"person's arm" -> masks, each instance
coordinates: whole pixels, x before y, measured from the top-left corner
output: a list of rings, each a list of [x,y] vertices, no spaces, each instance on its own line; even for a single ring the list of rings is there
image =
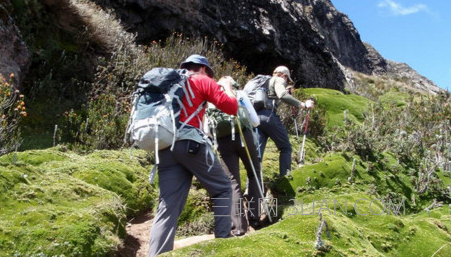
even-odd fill
[[[236,97],[236,95],[233,89],[233,83],[237,83],[229,76],[225,76],[227,77],[223,77],[216,83],[221,86],[225,93],[230,97]]]
[[[298,108],[303,108],[312,109],[314,106],[314,101],[310,99],[304,102],[302,102],[298,100],[291,95],[291,91],[287,88],[285,88],[286,84],[285,80],[283,79],[281,80],[277,79],[275,84],[275,88],[276,94],[281,101],[291,105]]]
[[[287,92],[286,87],[286,83],[284,79],[279,77],[274,77],[274,89],[277,96],[281,101],[287,104],[294,106],[298,108],[304,108],[305,104],[295,98]]]
[[[231,115],[236,115],[238,110],[238,104],[231,83],[224,83],[223,88],[225,90],[221,90],[221,86],[217,84],[214,80],[210,79],[207,81],[203,81],[205,82],[204,87],[204,97],[207,101],[212,103],[219,109],[225,113]]]

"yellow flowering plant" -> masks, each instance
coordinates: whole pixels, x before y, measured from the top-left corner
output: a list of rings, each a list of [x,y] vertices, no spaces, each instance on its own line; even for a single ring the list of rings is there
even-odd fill
[[[21,118],[27,116],[24,98],[24,96],[20,94],[19,90],[15,88],[13,81],[15,75],[11,73],[10,78],[8,83],[2,75],[0,75],[0,156],[15,150],[18,148],[21,142],[21,137],[19,123]]]

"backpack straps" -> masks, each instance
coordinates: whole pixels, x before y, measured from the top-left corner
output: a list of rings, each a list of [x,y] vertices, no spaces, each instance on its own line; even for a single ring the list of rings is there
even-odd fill
[[[195,112],[194,112],[182,123],[181,124],[181,125],[179,129],[181,129],[186,126],[189,121],[194,117],[197,116],[198,119],[200,120],[199,116],[198,118],[198,113],[204,108],[206,103],[208,102],[205,101],[201,103],[198,107]],[[202,121],[200,121],[201,126],[202,125]]]
[[[278,98],[276,93],[275,92],[275,80],[271,79],[269,79],[267,83],[268,84],[267,87],[268,100],[271,102],[272,106],[271,110],[273,113],[276,109],[276,101]],[[271,86],[271,84],[272,84],[272,90],[270,90]],[[273,92],[274,94],[273,96],[272,94]],[[274,82],[272,83],[270,82]],[[271,94],[271,97],[270,95]]]
[[[128,120],[126,128],[126,132],[124,135],[124,144],[127,144],[128,141],[127,138],[129,136],[132,129],[132,127],[131,125],[135,119],[137,115],[138,114],[136,110],[138,102],[139,97],[141,94],[143,90],[140,88],[132,94],[131,98],[133,98],[132,103],[132,107],[131,114]]]
[[[182,87],[185,95],[187,99],[189,107],[192,107],[193,105],[192,101],[190,100],[195,98],[195,96],[192,90],[191,85],[189,81],[189,77],[195,73],[190,72],[186,70],[182,70],[178,73],[184,78],[183,81],[187,83],[183,83]],[[185,114],[186,116],[186,112],[185,110]],[[181,106],[183,106],[182,103]]]
[[[217,135],[216,131],[217,127],[217,123],[216,119],[212,118],[209,114],[206,113],[207,117],[207,125],[209,126],[211,133],[213,137],[213,148],[214,152],[217,152],[218,146]]]
[[[151,171],[149,178],[149,183],[152,184],[154,183],[154,180],[156,176],[157,164],[155,164]]]
[[[233,115],[230,116],[231,130],[231,140],[234,141],[235,139],[235,116]]]

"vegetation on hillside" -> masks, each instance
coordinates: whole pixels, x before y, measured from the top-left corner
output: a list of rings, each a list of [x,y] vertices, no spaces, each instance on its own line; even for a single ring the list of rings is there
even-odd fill
[[[97,68],[96,79],[92,86],[91,98],[82,109],[65,113],[66,119],[63,130],[66,141],[74,142],[77,148],[98,149],[116,149],[123,146],[123,137],[130,110],[130,98],[138,79],[147,71],[155,67],[178,67],[182,59],[193,53],[199,53],[206,56],[215,70],[218,78],[231,73],[242,84],[246,79],[245,67],[241,66],[232,60],[226,61],[220,50],[220,45],[213,43],[209,43],[204,39],[189,39],[180,34],[174,34],[164,42],[152,42],[149,46],[140,48],[140,65],[135,65],[137,59],[124,49],[114,52],[112,58],[103,60]]]
[[[323,138],[310,138],[307,142],[307,162],[304,166],[295,168],[290,175],[281,178],[277,178],[277,168],[278,154],[274,145],[269,145],[263,164],[266,184],[276,202],[272,209],[276,223],[243,238],[210,241],[168,253],[165,256],[184,256],[188,255],[205,256],[239,256],[255,254],[261,256],[363,256],[447,256],[451,254],[450,211],[451,187],[451,172],[443,167],[448,151],[443,152],[434,146],[432,153],[419,151],[412,142],[408,148],[402,145],[411,141],[404,142],[394,131],[400,126],[408,131],[411,125],[418,132],[426,135],[436,122],[433,114],[420,124],[409,123],[402,119],[383,119],[387,124],[377,123],[377,129],[368,125],[369,120],[380,120],[390,112],[396,113],[401,112],[407,117],[417,114],[419,109],[409,110],[397,105],[399,110],[388,104],[370,115],[366,114],[374,104],[383,105],[369,100],[366,108],[357,101],[349,101],[346,96],[327,89],[308,89],[303,91],[307,95],[316,95],[319,106],[334,103],[337,109],[326,109],[326,125],[331,120],[338,124],[325,131],[324,136],[328,137],[335,132],[332,146],[324,147],[332,142],[318,144]],[[361,106],[361,110],[353,113],[360,114],[361,119],[356,119],[351,127],[346,124],[351,122],[341,112],[341,118],[331,119],[333,112],[338,114],[351,105]],[[432,108],[446,104],[450,100],[437,97],[415,98],[422,104]],[[425,136],[421,142],[427,150],[434,142],[436,133],[429,132],[431,137]],[[354,146],[362,144],[362,140],[369,140],[373,143],[362,149]],[[298,149],[298,140],[292,135],[293,149]],[[385,133],[377,133],[380,129],[393,128]],[[322,219],[327,223],[320,231]],[[426,167],[431,167],[428,174],[424,174]],[[437,114],[447,116],[444,111]],[[343,100],[336,100],[341,95]]]
[[[27,115],[24,99],[24,95],[21,95],[19,91],[14,87],[13,82],[14,74],[10,74],[10,80],[6,81],[0,74],[0,156],[8,153],[17,150],[21,142],[21,135],[19,123],[22,117],[26,117]]]

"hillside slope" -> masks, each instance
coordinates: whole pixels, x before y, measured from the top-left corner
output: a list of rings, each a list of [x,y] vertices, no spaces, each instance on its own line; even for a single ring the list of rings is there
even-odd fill
[[[278,153],[273,143],[269,142],[263,165],[265,182],[273,205],[270,212],[275,222],[244,237],[212,240],[170,252],[165,256],[255,256],[429,256],[437,252],[435,256],[449,256],[451,252],[451,215],[448,205],[450,201],[436,193],[451,186],[451,172],[438,168],[431,177],[439,179],[440,183],[430,189],[431,193],[425,194],[419,190],[411,164],[389,152],[376,153],[373,161],[349,151],[332,151],[322,147],[318,138],[309,136],[307,141],[306,164],[300,168],[293,157],[293,171],[282,179],[277,176]],[[149,159],[141,152],[135,150],[130,157],[129,151],[96,151],[86,156],[69,151],[63,145],[54,148],[21,152],[0,157],[0,219],[0,256],[40,254],[44,256],[62,255],[109,256],[123,246],[126,222],[143,212],[151,212],[157,201],[157,185],[148,184]],[[348,111],[347,119],[362,125],[366,119],[363,114],[373,102],[355,95],[345,95],[339,91],[324,89],[309,89],[302,93],[316,97],[319,108],[325,107],[326,126],[337,128],[346,126],[343,109]],[[178,237],[211,233],[212,223],[211,211],[205,191],[195,182],[179,222]],[[319,211],[327,224],[322,233],[317,234],[320,221]],[[295,135],[290,135],[294,151],[293,155],[297,155],[298,142]]]

